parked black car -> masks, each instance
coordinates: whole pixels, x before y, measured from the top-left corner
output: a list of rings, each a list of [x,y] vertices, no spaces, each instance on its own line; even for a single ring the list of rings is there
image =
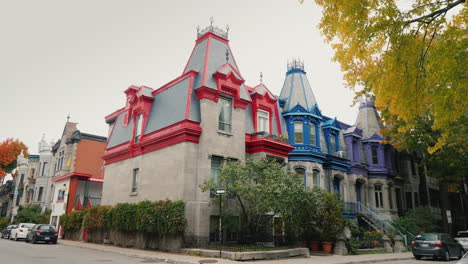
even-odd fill
[[[456,257],[460,260],[463,255],[463,248],[457,241],[452,238],[447,234],[441,233],[427,233],[418,235],[412,243],[412,251],[415,258],[419,260],[423,257],[443,258],[444,260],[449,261],[451,257]]]
[[[51,242],[51,243],[55,244],[57,243],[58,235],[56,230],[53,225],[43,224],[37,224],[28,230],[27,237],[26,235],[25,241],[27,242],[31,241],[34,244],[38,242],[39,241],[43,241],[47,243]]]
[[[16,228],[18,226],[16,225],[10,225],[8,226],[2,230],[1,234],[1,238],[5,238],[9,239],[10,238],[11,230]]]

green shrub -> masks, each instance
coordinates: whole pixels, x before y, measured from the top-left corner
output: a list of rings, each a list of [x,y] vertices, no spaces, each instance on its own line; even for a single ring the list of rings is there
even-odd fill
[[[102,229],[106,229],[105,221],[108,220],[106,216],[111,208],[110,206],[103,206],[97,205],[99,206],[94,206],[85,210],[85,214],[83,218],[83,227],[91,230]]]
[[[367,231],[369,232],[364,232],[363,236],[365,240],[366,239],[381,239],[383,237],[384,233],[381,231]]]
[[[136,220],[137,204],[119,203],[111,209],[111,216],[112,228],[116,230],[125,232],[136,231]]]
[[[81,229],[83,222],[83,218],[86,212],[81,210],[75,210],[70,213],[68,221],[68,230],[71,231],[76,231]]]
[[[160,235],[182,233],[184,230],[186,225],[185,212],[185,201],[176,201],[174,202],[167,200],[163,201],[159,201],[155,212],[158,218],[156,222],[157,224],[157,233],[162,234]]]
[[[16,224],[21,223],[34,223],[36,224],[45,223],[41,213],[42,209],[39,205],[30,205],[25,207],[21,206],[19,207],[17,217],[16,215],[15,222]]]
[[[348,250],[348,254],[353,255],[357,255],[357,250],[359,249],[360,245],[360,241],[356,239],[351,239],[346,241],[346,245]]]
[[[1,231],[2,230],[9,225],[9,223],[8,219],[4,218],[0,218],[0,233]]]
[[[69,215],[65,214],[64,214],[60,216],[59,221],[60,226],[65,230],[71,230],[70,225],[70,219]]]

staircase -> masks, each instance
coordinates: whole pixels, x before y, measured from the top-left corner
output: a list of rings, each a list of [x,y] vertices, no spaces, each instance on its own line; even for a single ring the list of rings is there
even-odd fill
[[[413,240],[416,237],[401,226],[397,226],[393,224],[393,220],[388,216],[380,211],[369,204],[366,206],[359,202],[357,202],[357,213],[362,217],[360,218],[376,230],[381,230],[385,232],[391,232],[399,235],[403,237],[405,242],[405,246],[407,246],[409,241]]]

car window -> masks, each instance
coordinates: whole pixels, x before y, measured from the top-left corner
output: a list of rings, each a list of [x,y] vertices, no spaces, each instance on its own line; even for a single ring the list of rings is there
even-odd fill
[[[458,233],[457,237],[464,238],[468,238],[468,232],[458,232]]]
[[[422,240],[429,241],[439,240],[439,238],[438,234],[435,234],[428,233],[424,234],[421,234],[415,237],[417,238],[414,239],[418,240]]]
[[[40,225],[38,229],[42,231],[46,231],[55,232],[55,228],[53,226],[47,225]]]
[[[23,227],[26,228],[30,228],[34,226],[34,224],[24,224]]]

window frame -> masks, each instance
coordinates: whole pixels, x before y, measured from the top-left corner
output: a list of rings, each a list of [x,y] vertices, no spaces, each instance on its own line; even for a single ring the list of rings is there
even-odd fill
[[[233,100],[232,99],[228,97],[220,96],[218,102],[218,130],[221,131],[229,133],[233,132],[232,131],[232,104]],[[227,117],[228,120],[224,120],[224,112],[223,110],[227,108],[228,112]],[[224,102],[228,103],[226,108]]]
[[[142,134],[143,120],[143,115],[142,113],[138,113],[136,116],[135,121],[135,130],[134,143],[138,143],[140,140]]]
[[[257,110],[257,132],[265,132],[269,134],[270,134],[270,114],[268,111],[262,110],[258,109],[260,110]],[[263,124],[263,122],[261,122],[261,118],[262,119],[267,121],[264,123],[265,126],[263,130],[261,128],[261,124]]]
[[[138,191],[138,178],[140,171],[139,173],[139,168],[135,168],[132,170],[131,193],[137,193]]]
[[[294,144],[304,144],[304,122],[302,121],[295,121],[293,122],[294,138]],[[299,126],[295,126],[298,125],[300,124],[300,130],[301,131],[298,131],[295,129],[299,127]],[[301,141],[298,141],[298,136],[296,135],[300,135],[300,137]]]
[[[309,143],[312,145],[317,146],[317,137],[316,124],[312,122],[310,122],[309,125]]]
[[[320,182],[321,175],[320,171],[316,169],[313,169],[312,174],[313,185],[319,187],[320,187],[321,181]]]
[[[371,147],[371,156],[372,164],[379,164],[378,146],[374,146],[376,145],[372,146]]]
[[[376,208],[383,208],[383,185],[381,184],[375,184],[374,187],[374,192],[375,204]],[[379,189],[376,188],[379,187]]]
[[[303,180],[304,188],[307,188],[307,174],[306,169],[305,169],[301,167],[297,167],[299,168],[295,168],[295,173],[298,175],[303,176]],[[302,172],[304,174],[301,174]],[[299,173],[300,171],[301,173]]]

